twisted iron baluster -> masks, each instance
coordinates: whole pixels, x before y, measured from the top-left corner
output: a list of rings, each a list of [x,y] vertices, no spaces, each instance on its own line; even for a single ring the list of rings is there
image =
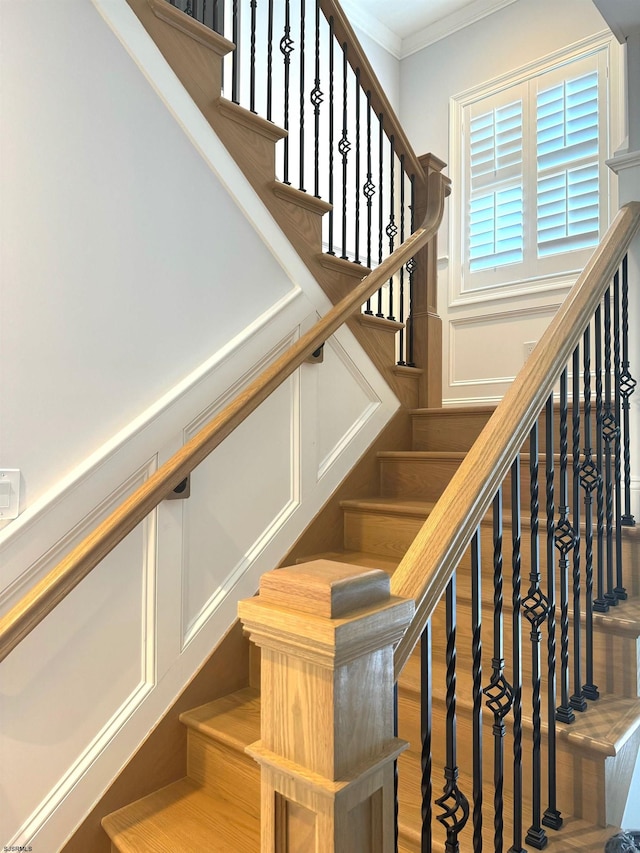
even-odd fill
[[[300,79],[299,102],[299,190],[306,192],[305,185],[305,69],[305,56],[306,40],[305,36],[306,26],[306,0],[301,0],[300,5],[300,52],[299,73]]]
[[[541,627],[548,615],[548,600],[541,590],[539,543],[539,452],[538,423],[536,422],[530,431],[530,492],[531,544],[530,585],[526,596],[522,602],[523,612],[530,625],[532,672],[532,709],[533,739],[532,762],[532,823],[524,841],[537,849],[543,849],[547,843],[547,837],[541,823],[541,787],[542,783],[541,770],[541,666],[540,645],[542,638]]]
[[[614,393],[616,422],[618,426],[614,441],[615,501],[615,536],[616,558],[616,585],[614,592],[618,600],[624,600],[628,597],[623,584],[622,528],[622,478],[621,469],[622,465],[621,422],[621,365],[620,342],[620,277],[617,273],[614,279],[614,295],[613,299],[614,311]]]
[[[482,761],[482,644],[481,633],[482,611],[481,588],[481,543],[480,530],[478,527],[471,541],[472,601],[472,634],[473,720],[472,724],[473,734],[473,847],[474,853],[482,853],[482,811],[483,799],[482,794],[483,784]]]
[[[383,112],[378,115],[379,125],[379,192],[378,209],[379,217],[378,262],[382,264],[383,256],[383,174],[384,144]],[[378,309],[376,316],[380,318],[384,318],[384,314],[382,306],[382,287],[378,291]]]
[[[596,420],[596,466],[598,474],[596,493],[597,559],[597,576],[598,596],[593,605],[594,611],[602,613],[608,612],[609,605],[605,596],[606,591],[604,574],[605,566],[604,535],[604,498],[603,457],[603,419],[604,415],[603,404],[602,361],[602,313],[601,308],[599,304],[594,317],[595,356]]]
[[[320,199],[319,184],[320,144],[320,107],[323,101],[323,93],[321,89],[320,70],[320,5],[319,0],[315,0],[315,65],[314,86],[310,94],[310,101],[314,109],[314,196]]]
[[[331,255],[335,255],[334,248],[334,214],[333,210],[334,192],[334,65],[335,61],[334,48],[334,18],[330,15],[329,22],[329,116],[328,131],[329,135],[328,144],[328,155],[329,159],[328,168],[328,177],[329,185],[328,200],[331,207],[328,213],[328,246],[327,253]]]
[[[573,653],[574,691],[570,699],[571,708],[583,713],[588,706],[582,693],[581,660],[581,550],[580,523],[580,481],[581,467],[580,458],[581,454],[580,445],[580,354],[579,346],[573,352],[572,366],[573,374],[572,378],[573,444],[573,526],[574,534],[573,561]]]
[[[239,105],[240,97],[240,70],[239,66],[240,58],[240,26],[238,10],[238,0],[233,0],[232,9],[232,39],[235,45],[235,49],[232,54],[232,101]]]
[[[421,810],[422,823],[421,830],[421,853],[432,853],[432,797],[433,793],[432,778],[432,718],[433,714],[432,697],[432,629],[431,620],[428,620],[421,637],[421,786],[422,797]]]
[[[284,116],[283,125],[287,134],[284,139],[284,143],[283,150],[284,154],[283,183],[290,185],[289,176],[289,139],[288,135],[289,125],[290,89],[290,74],[291,54],[294,49],[294,42],[291,37],[290,12],[290,0],[285,0],[285,15],[284,34],[280,42],[280,50],[283,56],[284,68]]]
[[[630,461],[630,403],[629,398],[634,391],[637,383],[630,373],[628,346],[628,259],[626,254],[622,262],[622,361],[620,379],[620,391],[622,398],[622,405],[624,440],[624,461],[625,509],[620,522],[624,526],[635,526],[635,519],[631,511],[630,482],[631,478]]]
[[[619,431],[617,422],[612,407],[611,374],[612,365],[611,360],[611,295],[609,287],[604,296],[604,351],[605,395],[604,414],[602,424],[602,430],[605,443],[605,475],[606,497],[606,552],[607,574],[607,590],[605,598],[609,606],[616,606],[619,602],[614,590],[613,521],[613,489],[612,446]]]
[[[567,393],[567,369],[565,366],[560,381],[560,495],[559,518],[555,533],[555,545],[559,553],[561,612],[561,703],[556,712],[557,719],[562,722],[571,723],[576,719],[569,702],[569,621],[568,614],[569,582],[568,578],[569,568],[568,554],[574,546],[574,531],[569,521],[567,460],[568,456],[567,421],[568,410]]]
[[[521,524],[520,501],[520,458],[518,454],[515,459],[511,469],[512,557],[512,659],[513,681],[513,810],[513,843],[509,853],[527,853],[522,846],[522,802],[523,798],[522,769],[522,671],[521,648]]]
[[[404,324],[405,316],[405,284],[404,279],[405,269],[404,265],[400,268],[399,275],[399,322],[403,325],[399,332],[399,342],[398,340],[399,352],[398,365],[402,366],[406,365],[405,350]],[[405,156],[403,153],[400,158],[400,171],[401,177],[400,200],[400,244],[404,243],[405,235],[405,170],[404,166],[405,160]]]
[[[548,796],[549,804],[543,816],[542,825],[557,831],[563,824],[560,812],[557,808],[556,751],[556,602],[555,579],[555,526],[554,481],[555,474],[554,455],[554,402],[552,393],[546,403],[545,415],[546,439],[545,461],[546,465],[546,493],[547,537],[546,560],[547,582],[547,654],[548,672],[547,695],[548,723],[547,748],[548,758]]]
[[[513,701],[513,691],[504,674],[505,667],[503,625],[503,567],[502,544],[503,529],[502,508],[502,490],[500,486],[493,500],[493,565],[494,569],[493,584],[493,645],[492,674],[489,685],[482,691],[487,698],[486,703],[494,718],[493,730],[494,742],[494,847],[495,853],[503,853],[504,811],[503,791],[504,787],[504,740],[506,733],[505,718],[511,709]]]
[[[250,28],[250,111],[255,114],[256,112],[255,106],[256,86],[256,27],[257,5],[257,0],[250,0],[251,17]]]
[[[446,629],[447,635],[446,658],[447,667],[446,680],[446,765],[444,769],[445,783],[442,796],[435,801],[444,812],[436,817],[445,828],[447,836],[444,853],[460,853],[458,836],[466,824],[469,816],[469,802],[457,784],[458,777],[456,729],[457,725],[456,708],[456,578],[455,571],[446,589]]]
[[[367,267],[371,270],[372,262],[372,199],[375,192],[375,186],[372,181],[372,162],[371,109],[371,92],[367,91],[366,95],[367,99],[367,179],[363,188],[363,193],[367,201]],[[371,300],[369,297],[366,304],[366,308],[364,313],[372,315]]]
[[[338,150],[342,158],[342,253],[341,258],[348,261],[347,248],[347,189],[348,167],[348,156],[351,146],[348,136],[348,63],[347,54],[348,46],[346,42],[342,43],[343,58],[343,116],[342,135],[338,145]]]
[[[272,119],[273,92],[273,48],[274,0],[269,0],[268,9],[267,38],[267,90],[266,117],[270,122]]]
[[[399,825],[398,814],[399,816],[399,786],[398,761],[397,756],[394,762],[394,851],[397,853],[398,849]],[[394,702],[394,737],[397,738],[399,733],[399,696],[398,683],[397,680],[394,684],[393,704]]]
[[[409,273],[409,306],[407,330],[407,366],[415,366],[413,359],[413,305],[414,283],[414,274],[416,267],[416,262],[414,258],[411,258],[406,265],[407,272]],[[410,219],[411,223],[411,233],[415,232],[415,175],[411,175],[410,179],[411,189],[411,196],[410,207],[411,215]]]
[[[394,252],[395,239],[398,230],[395,221],[395,139],[393,133],[390,138],[390,197],[389,201],[390,207],[390,218],[385,230],[385,233],[389,240],[389,255]],[[387,319],[394,321],[394,288],[393,275],[389,280],[389,309]]]
[[[580,473],[580,482],[584,491],[585,523],[585,645],[586,684],[582,688],[583,695],[590,700],[596,700],[599,696],[598,690],[593,680],[593,537],[592,492],[598,485],[600,478],[598,470],[592,459],[591,436],[591,366],[590,359],[591,341],[590,326],[586,327],[583,340],[584,408],[584,458]]]
[[[360,265],[360,197],[361,163],[360,159],[361,155],[361,129],[360,125],[361,117],[361,102],[360,69],[357,68],[355,74],[355,88],[356,110],[355,116],[356,128],[355,159],[355,231],[354,262]]]

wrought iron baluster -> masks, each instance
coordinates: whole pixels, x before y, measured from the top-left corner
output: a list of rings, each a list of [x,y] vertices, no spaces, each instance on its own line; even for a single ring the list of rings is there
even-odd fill
[[[592,492],[598,485],[600,477],[597,467],[592,458],[591,433],[591,332],[589,324],[584,332],[583,341],[584,422],[584,458],[580,473],[580,482],[584,492],[585,522],[585,655],[586,683],[582,688],[582,693],[587,699],[596,700],[599,696],[598,690],[593,678],[593,519]]]
[[[568,490],[568,476],[567,472],[568,454],[567,421],[568,415],[567,369],[566,366],[561,375],[560,384],[560,494],[559,517],[555,533],[555,545],[559,553],[559,561],[561,612],[560,624],[561,636],[561,703],[556,712],[557,720],[567,723],[573,723],[575,718],[569,699],[569,621],[568,610],[569,588],[569,560],[568,555],[574,544],[574,530],[569,521]]]
[[[250,24],[250,111],[256,113],[255,105],[256,89],[256,34],[257,0],[250,0],[251,17]]]
[[[536,421],[530,432],[530,477],[531,559],[529,579],[530,585],[526,596],[522,602],[523,612],[530,625],[532,672],[532,718],[533,738],[532,761],[532,823],[524,841],[537,849],[543,849],[547,842],[547,838],[541,822],[541,795],[542,779],[541,756],[541,663],[540,646],[542,638],[541,628],[547,617],[548,611],[548,600],[541,590],[539,539],[539,452],[538,424]]]
[[[606,599],[604,533],[605,528],[604,515],[604,493],[603,419],[604,415],[603,402],[602,363],[602,313],[600,304],[596,310],[594,318],[595,376],[596,412],[596,466],[598,473],[598,479],[596,487],[596,517],[597,539],[597,592],[598,596],[593,605],[594,611],[603,613],[609,611],[609,605]]]
[[[320,191],[319,189],[320,179],[320,107],[323,100],[323,93],[321,89],[320,70],[320,5],[319,0],[315,0],[315,67],[314,86],[310,94],[310,100],[314,110],[314,196],[320,199]]]
[[[343,59],[343,116],[342,135],[338,145],[338,150],[342,158],[342,253],[341,258],[348,261],[347,246],[347,189],[348,167],[348,155],[351,148],[351,144],[348,138],[348,64],[347,53],[348,47],[346,42],[342,43]]]
[[[513,698],[513,843],[509,853],[526,853],[522,845],[523,828],[522,823],[523,780],[522,757],[522,669],[521,646],[521,523],[520,500],[520,458],[518,454],[515,459],[511,469],[512,576],[512,648]]]
[[[386,235],[389,240],[389,254],[393,254],[397,231],[397,227],[395,223],[395,139],[393,133],[390,138],[390,194],[389,198],[390,212],[390,218],[385,230]],[[392,275],[389,280],[389,307],[387,319],[394,321],[394,281]]]
[[[379,189],[378,210],[379,228],[378,251],[378,262],[382,264],[383,256],[383,232],[384,228],[383,223],[383,168],[384,146],[383,114],[381,112],[378,117],[379,125]],[[382,287],[378,291],[378,310],[376,314],[377,317],[384,318],[382,303],[383,296],[382,291]]]
[[[623,420],[622,425],[624,432],[624,496],[625,504],[621,522],[622,526],[635,526],[635,519],[631,511],[630,482],[631,478],[630,459],[630,403],[629,398],[634,392],[637,383],[630,373],[630,368],[628,346],[628,258],[625,254],[622,263],[622,359],[620,379],[620,391],[622,398],[622,412]]]
[[[421,834],[421,853],[432,853],[432,798],[433,794],[432,773],[432,721],[433,717],[432,690],[432,629],[431,620],[428,620],[421,637],[421,798],[421,815],[422,819]]]
[[[224,0],[213,0],[212,15],[212,27],[218,34],[224,35]]]
[[[407,366],[415,366],[413,358],[413,317],[414,275],[416,264],[415,258],[411,258],[407,263],[407,270],[409,274],[409,306],[407,330]],[[415,232],[415,175],[410,176],[411,194],[410,209],[411,213],[410,219],[411,223],[411,233]]]
[[[469,801],[460,789],[457,783],[459,772],[457,761],[456,663],[456,576],[455,571],[446,589],[446,631],[447,635],[446,652],[446,765],[444,769],[445,784],[443,788],[443,795],[434,802],[444,811],[436,818],[445,828],[447,837],[445,845],[445,853],[460,853],[459,834],[466,824],[469,816]]]
[[[604,360],[605,390],[604,413],[602,425],[602,429],[605,447],[606,545],[607,582],[607,590],[605,598],[609,606],[615,606],[619,603],[615,593],[613,541],[614,518],[613,511],[613,477],[612,446],[619,431],[613,408],[611,382],[611,289],[607,288],[604,299]]]
[[[484,690],[487,706],[493,714],[494,758],[494,847],[495,853],[503,853],[504,835],[504,740],[506,733],[505,718],[511,709],[513,701],[513,690],[505,676],[503,609],[503,559],[502,550],[503,528],[502,490],[500,486],[493,500],[493,619],[493,646],[492,673],[489,685]]]
[[[621,364],[620,341],[621,336],[620,323],[620,277],[617,273],[614,279],[614,293],[613,297],[614,313],[614,387],[615,415],[618,428],[614,440],[615,504],[615,539],[616,561],[616,585],[614,592],[618,600],[626,600],[627,594],[623,582],[622,527],[622,477],[621,470],[622,466],[621,419]]]
[[[375,193],[375,186],[372,181],[372,149],[371,106],[371,92],[367,91],[366,95],[367,99],[367,179],[363,189],[363,193],[367,201],[367,267],[371,269],[372,263],[372,200]],[[373,315],[371,305],[371,299],[367,299],[365,314]]]
[[[306,192],[305,185],[305,69],[306,29],[306,0],[301,0],[300,5],[300,51],[299,74],[300,79],[299,102],[299,190]]]
[[[572,437],[573,485],[573,527],[574,533],[572,582],[573,580],[573,657],[574,691],[570,699],[571,708],[583,713],[588,705],[582,693],[581,628],[581,555],[580,512],[581,496],[580,491],[581,457],[580,438],[581,415],[580,408],[580,351],[578,346],[574,351],[572,361],[572,415],[573,433]]]
[[[329,119],[328,126],[329,137],[328,144],[329,152],[328,175],[329,186],[328,199],[330,205],[332,205],[327,217],[328,223],[328,246],[327,253],[331,255],[335,255],[334,248],[334,214],[333,210],[334,194],[334,65],[335,61],[334,50],[334,18],[330,15],[329,22]]]
[[[269,0],[268,9],[267,36],[267,91],[266,116],[269,121],[272,121],[273,94],[273,37],[274,15],[274,0]]]
[[[233,0],[232,9],[232,39],[235,45],[235,49],[232,55],[232,101],[238,105],[240,101],[240,40],[240,24],[239,17],[238,0]]]
[[[557,787],[556,712],[556,600],[555,577],[555,498],[554,482],[555,474],[554,449],[554,401],[552,393],[547,401],[545,411],[546,443],[545,456],[546,478],[546,529],[547,613],[547,658],[548,670],[547,693],[548,728],[547,741],[548,771],[548,806],[542,819],[542,824],[546,827],[557,830],[561,827],[563,822],[557,806]]]
[[[291,36],[290,7],[290,0],[285,0],[285,13],[284,34],[280,42],[280,50],[283,56],[284,68],[284,110],[283,125],[284,129],[288,135],[290,119],[289,117],[290,103],[290,75],[291,55],[294,49],[294,42]],[[284,161],[283,170],[283,183],[290,185],[289,174],[289,138],[287,134],[284,139],[283,148]]]
[[[482,636],[481,632],[482,614],[481,544],[480,531],[478,527],[471,541],[472,603],[472,639],[473,717],[472,721],[473,739],[473,847],[474,853],[481,853],[482,849],[483,764],[482,759]]]
[[[394,759],[394,851],[397,853],[398,849],[399,825],[398,817],[399,811],[399,786],[398,759]],[[399,733],[399,697],[398,682],[396,681],[394,685],[394,737],[397,738]]]
[[[355,74],[355,98],[356,102],[355,119],[355,130],[356,134],[355,151],[355,233],[354,256],[354,262],[360,265],[360,179],[361,131],[361,102],[360,69],[357,68]]]
[[[399,332],[398,340],[399,352],[398,364],[402,366],[406,365],[405,350],[405,335],[404,331],[405,311],[405,269],[404,265],[400,268],[399,275],[399,322],[403,324]],[[405,157],[403,153],[400,158],[400,173],[401,177],[400,196],[400,244],[404,243],[405,235],[405,171],[404,167]]]

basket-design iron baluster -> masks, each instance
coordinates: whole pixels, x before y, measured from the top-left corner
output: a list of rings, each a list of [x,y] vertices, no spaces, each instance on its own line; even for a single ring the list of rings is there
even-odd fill
[[[383,113],[378,114],[379,128],[379,142],[378,146],[379,160],[379,187],[378,210],[378,227],[379,231],[378,244],[378,263],[382,263],[383,257],[384,214],[383,184],[384,168],[384,127],[383,129],[384,118]],[[383,296],[382,287],[378,291],[378,308],[376,316],[380,318],[384,318],[383,305]]]
[[[611,380],[612,361],[611,356],[611,289],[607,288],[604,298],[604,359],[605,393],[604,412],[602,424],[602,432],[605,443],[605,494],[606,542],[607,590],[605,597],[610,607],[618,605],[618,599],[615,593],[613,541],[614,520],[613,507],[613,468],[612,455],[616,437],[619,433],[617,421],[613,410]]]
[[[399,331],[398,350],[398,365],[402,366],[406,365],[405,341],[404,327],[405,315],[405,266],[403,265],[399,271],[399,322],[404,325]],[[404,243],[405,234],[405,154],[400,155],[400,178],[401,182],[400,189],[400,244]]]
[[[622,408],[624,440],[624,466],[625,506],[621,521],[622,526],[635,526],[635,519],[631,511],[630,481],[631,477],[630,462],[630,430],[629,423],[630,402],[629,398],[633,393],[637,384],[630,372],[628,345],[628,258],[625,254],[622,263],[622,360],[620,378],[620,391],[622,399]]]
[[[581,629],[581,559],[580,512],[581,499],[580,486],[581,463],[580,430],[581,421],[580,414],[580,377],[581,373],[580,360],[580,350],[578,345],[574,351],[572,361],[572,421],[573,431],[572,436],[573,502],[573,528],[574,532],[572,584],[573,588],[573,678],[574,691],[570,699],[571,708],[580,712],[586,711],[587,704],[582,692]]]
[[[574,530],[569,520],[568,491],[568,477],[567,473],[568,455],[567,421],[568,413],[567,390],[567,369],[565,366],[560,381],[560,496],[559,517],[555,533],[555,545],[559,553],[559,561],[561,612],[560,624],[561,634],[561,703],[556,712],[557,720],[570,724],[576,719],[569,701],[569,621],[568,610],[569,588],[569,553],[574,547]]]
[[[390,155],[389,159],[390,169],[389,210],[390,216],[389,221],[385,229],[385,233],[389,241],[389,254],[393,253],[395,244],[395,240],[398,230],[395,220],[395,139],[393,134],[390,138]],[[392,276],[389,280],[389,298],[387,319],[394,321],[394,282]]]
[[[482,853],[482,809],[483,801],[482,792],[483,788],[482,755],[482,634],[481,630],[482,616],[481,540],[480,529],[477,529],[471,541],[472,605],[472,671],[473,685],[472,689],[473,707],[472,725],[473,739],[473,853]]]
[[[525,853],[522,843],[523,830],[522,821],[523,780],[522,759],[522,660],[521,637],[521,527],[520,486],[520,456],[517,455],[511,467],[512,580],[512,663],[513,687],[513,843],[509,853]]]
[[[604,536],[605,532],[604,507],[604,479],[603,475],[604,467],[603,428],[604,409],[603,403],[602,364],[602,310],[599,304],[594,316],[595,381],[596,411],[596,466],[598,473],[598,479],[596,489],[596,519],[597,541],[597,597],[593,605],[594,612],[604,613],[609,611],[609,605],[606,597]]]
[[[421,637],[421,789],[421,853],[432,853],[432,797],[433,793],[432,774],[432,723],[433,713],[432,696],[432,629],[431,620],[428,620]]]
[[[530,585],[526,596],[522,602],[522,610],[530,625],[532,672],[532,724],[533,728],[532,771],[532,822],[524,841],[537,849],[543,849],[547,843],[547,837],[542,825],[541,792],[542,782],[541,759],[541,663],[540,646],[542,638],[541,628],[547,617],[548,611],[548,599],[541,589],[539,542],[539,450],[538,427],[537,421],[530,431],[530,492],[531,544]]]
[[[544,826],[556,830],[560,829],[563,823],[560,812],[557,807],[556,734],[556,600],[555,577],[555,499],[554,480],[555,474],[554,451],[554,401],[552,393],[547,401],[545,410],[546,446],[545,456],[546,478],[546,510],[547,520],[546,527],[547,533],[546,544],[547,598],[548,607],[547,620],[547,658],[548,672],[547,693],[548,725],[547,744],[548,766],[548,806],[541,821]]]
[[[616,584],[614,592],[618,600],[626,600],[627,594],[623,582],[622,525],[622,455],[621,428],[621,360],[620,341],[621,337],[620,324],[620,276],[618,271],[614,278],[614,293],[613,297],[614,315],[614,361],[613,365],[614,377],[614,389],[615,415],[618,428],[614,441],[615,500],[615,539],[616,561]]]
[[[593,680],[593,538],[592,493],[601,480],[597,467],[592,458],[591,435],[591,362],[590,358],[591,342],[590,326],[586,327],[583,338],[583,375],[584,397],[584,457],[580,472],[580,482],[584,492],[585,518],[585,654],[586,682],[582,689],[583,695],[590,700],[596,700],[599,696],[598,690]]]
[[[437,815],[437,819],[446,829],[445,853],[460,853],[459,834],[466,824],[469,816],[469,802],[458,786],[457,740],[456,683],[456,577],[454,573],[446,589],[446,631],[447,635],[446,654],[446,765],[444,769],[445,783],[442,796],[434,801],[443,810],[442,814]]]
[[[499,488],[493,500],[493,628],[493,646],[492,673],[489,685],[483,689],[488,709],[493,713],[494,759],[494,850],[498,853],[502,853],[504,840],[504,802],[503,798],[504,780],[504,740],[506,733],[505,718],[511,709],[513,701],[513,689],[505,677],[503,618],[503,566],[502,543],[503,531],[502,488]]]
[[[367,178],[363,188],[363,194],[366,198],[367,210],[367,248],[366,263],[368,268],[371,268],[372,262],[372,203],[376,188],[372,180],[373,175],[372,168],[372,144],[371,113],[372,109],[371,102],[371,92],[367,91],[366,95],[367,101]],[[371,299],[367,299],[365,313],[370,315],[374,314],[371,307]]]
[[[320,199],[320,192],[319,188],[320,180],[320,109],[324,98],[324,94],[321,88],[320,67],[320,9],[319,0],[315,0],[315,32],[314,55],[315,62],[314,81],[314,85],[309,97],[314,110],[314,196]]]
[[[328,41],[329,61],[329,106],[328,129],[328,201],[331,206],[327,216],[328,238],[327,254],[334,255],[334,213],[333,209],[334,197],[334,159],[333,155],[334,147],[334,77],[335,73],[334,18],[329,16],[329,37]]]
[[[360,254],[360,202],[361,158],[361,100],[360,69],[357,68],[355,74],[355,100],[356,104],[355,119],[355,128],[356,132],[355,147],[355,231],[354,254],[354,262],[361,265]]]

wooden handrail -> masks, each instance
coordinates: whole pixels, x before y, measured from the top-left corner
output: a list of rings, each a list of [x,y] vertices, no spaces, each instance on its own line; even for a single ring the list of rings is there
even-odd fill
[[[554,386],[600,302],[633,238],[640,228],[640,202],[632,202],[621,209],[610,228],[539,342],[448,485],[402,560],[392,578],[391,588],[394,595],[415,600],[416,609],[414,620],[395,651],[395,669],[398,676],[417,642],[473,535],[489,508],[496,492],[553,390]]]
[[[0,661],[4,659],[57,605],[106,556],[184,479],[287,378],[402,266],[410,260],[436,233],[442,219],[448,180],[435,172],[429,179],[429,204],[423,224],[374,271],[367,276],[289,349],[247,386],[243,391],[161,467],[21,599],[0,621]]]
[[[346,15],[336,0],[320,0],[320,7],[327,20],[333,17],[335,37],[340,45],[347,44],[347,60],[353,70],[360,72],[360,84],[363,90],[371,93],[371,106],[378,116],[381,112],[384,117],[383,127],[388,137],[394,136],[395,151],[398,156],[404,155],[406,173],[415,175],[418,194],[426,185],[426,177],[422,166],[367,57]]]

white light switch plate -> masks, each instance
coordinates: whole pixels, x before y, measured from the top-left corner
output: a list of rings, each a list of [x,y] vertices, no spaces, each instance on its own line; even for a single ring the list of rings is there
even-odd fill
[[[0,522],[17,518],[19,513],[20,485],[20,469],[0,469]]]

